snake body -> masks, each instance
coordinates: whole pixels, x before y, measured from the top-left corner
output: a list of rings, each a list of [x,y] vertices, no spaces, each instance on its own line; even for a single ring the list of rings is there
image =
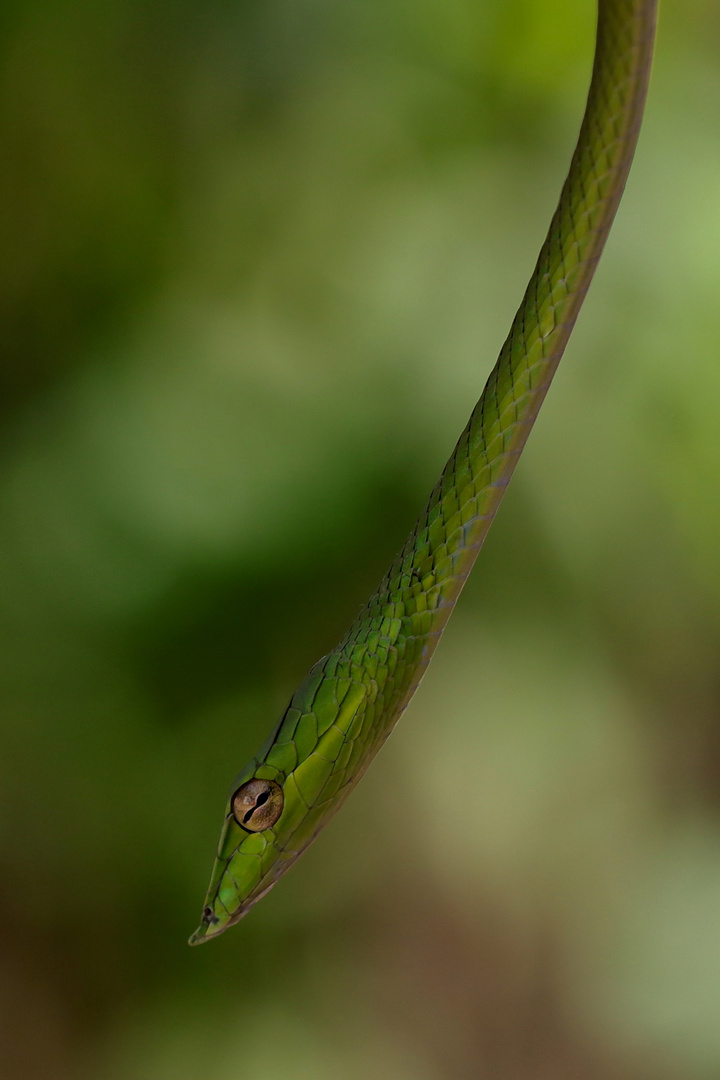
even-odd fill
[[[316,664],[301,683],[272,734],[232,786],[200,927],[190,938],[192,945],[216,936],[243,917],[310,844],[356,784],[405,709],[422,678],[489,529],[563,353],[604,246],[626,182],[640,126],[651,64],[657,0],[599,0],[595,60],[585,114],[570,169],[530,282],[488,382],[413,531],[383,579],[336,648]],[[279,816],[268,828],[246,828],[254,803],[243,818],[233,797],[241,788],[253,795],[265,787],[268,808],[276,803]]]

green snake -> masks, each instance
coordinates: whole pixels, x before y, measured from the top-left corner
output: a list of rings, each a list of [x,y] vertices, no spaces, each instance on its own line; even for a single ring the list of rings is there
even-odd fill
[[[587,105],[567,178],[533,273],[498,360],[480,398],[413,531],[380,584],[334,650],[317,662],[301,683],[268,740],[232,784],[200,926],[190,939],[191,945],[209,940],[240,920],[304,852],[357,783],[409,703],[427,667],[494,518],[567,343],[605,243],[626,182],[642,118],[652,54],[657,0],[599,0],[595,58]]]

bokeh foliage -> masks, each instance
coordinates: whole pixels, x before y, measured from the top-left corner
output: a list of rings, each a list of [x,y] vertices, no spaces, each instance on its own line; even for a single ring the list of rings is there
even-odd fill
[[[357,793],[306,859],[240,926],[206,949],[185,947],[201,906],[227,787],[310,664],[331,647],[402,541],[476,400],[518,302],[558,194],[582,108],[592,49],[593,4],[558,0],[175,0],[5,0],[0,95],[0,649],[0,883],[5,930],[0,960],[0,1073],[16,1080],[205,1080],[392,1076],[400,1080],[714,1079],[720,1069],[720,663],[720,359],[718,355],[720,15],[704,0],[666,1],[647,121],[625,201],[577,333],[467,592],[416,702]]]

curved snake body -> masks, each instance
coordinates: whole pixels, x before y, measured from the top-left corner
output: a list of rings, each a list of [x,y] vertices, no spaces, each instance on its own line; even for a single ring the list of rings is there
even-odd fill
[[[190,940],[193,945],[215,936],[242,918],[311,843],[360,778],[408,704],[429,663],[498,508],[563,353],[599,259],[623,191],[637,139],[647,87],[654,35],[656,0],[599,0],[595,59],[586,110],[567,179],[532,276],[499,357],[482,394],[418,522],[380,584],[335,649],[316,664],[297,689],[272,735],[233,783],[200,927]],[[233,795],[250,781],[263,781],[282,811],[272,826],[250,832],[233,813]]]

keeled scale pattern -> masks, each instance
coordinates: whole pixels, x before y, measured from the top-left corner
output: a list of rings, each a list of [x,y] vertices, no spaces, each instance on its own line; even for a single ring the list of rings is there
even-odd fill
[[[203,921],[192,941],[206,940],[239,919],[270,887],[307,846],[356,783],[406,707],[425,670],[486,535],[563,352],[598,261],[625,184],[641,120],[654,36],[655,0],[600,0],[596,54],[587,108],[569,173],[532,277],[495,368],[418,523],[380,585],[336,649],[316,665],[298,689],[277,728],[258,755],[237,778],[232,791],[252,776],[276,780],[284,788],[285,808],[274,829],[249,835],[235,823],[228,807]]]

